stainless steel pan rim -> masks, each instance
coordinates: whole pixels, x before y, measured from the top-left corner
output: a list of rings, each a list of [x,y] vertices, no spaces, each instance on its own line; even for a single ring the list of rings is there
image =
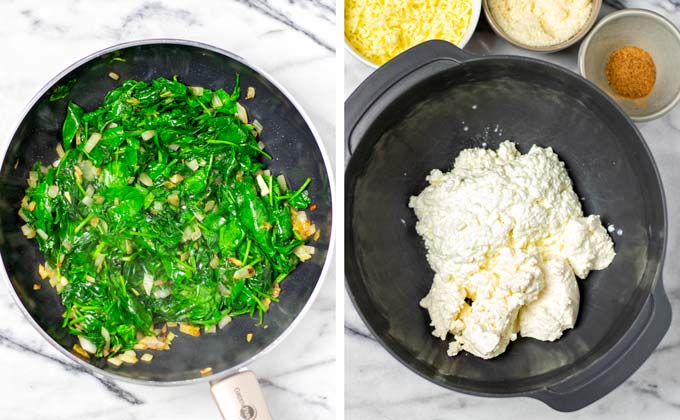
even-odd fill
[[[320,276],[310,296],[301,311],[281,335],[261,351],[243,362],[230,368],[213,374],[186,380],[170,381],[160,381],[136,379],[103,370],[82,360],[68,351],[58,343],[38,325],[22,303],[13,286],[5,269],[4,262],[0,254],[0,261],[2,268],[0,275],[4,280],[15,303],[29,322],[38,332],[46,340],[63,355],[73,362],[91,371],[96,375],[139,385],[168,386],[187,385],[215,381],[245,369],[251,363],[270,352],[284,340],[301,321],[315,300],[327,276],[334,250],[335,224],[332,223],[328,250]],[[36,102],[63,77],[89,61],[106,54],[122,49],[146,45],[159,44],[172,44],[190,46],[209,50],[228,57],[251,68],[268,80],[273,85],[291,102],[302,117],[311,132],[322,155],[330,186],[331,203],[334,203],[334,184],[333,173],[326,150],[314,125],[301,106],[286,89],[264,70],[229,51],[204,43],[187,40],[171,38],[152,38],[117,44],[95,52],[77,61],[62,71],[46,83],[33,97],[23,110],[15,125],[9,132],[0,149],[0,162],[3,162],[12,138],[27,115]]]

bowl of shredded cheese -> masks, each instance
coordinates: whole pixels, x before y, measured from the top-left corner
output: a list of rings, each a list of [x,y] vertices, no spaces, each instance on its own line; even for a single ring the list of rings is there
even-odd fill
[[[407,49],[426,41],[434,39],[446,40],[461,48],[465,46],[475,30],[481,12],[482,0],[453,0],[442,2],[435,0],[346,0],[344,13],[345,21],[345,45],[349,52],[366,65],[376,68]]]
[[[513,45],[532,51],[545,52],[554,52],[567,48],[582,39],[594,25],[602,4],[601,0],[484,0],[483,8],[488,21],[495,33]]]

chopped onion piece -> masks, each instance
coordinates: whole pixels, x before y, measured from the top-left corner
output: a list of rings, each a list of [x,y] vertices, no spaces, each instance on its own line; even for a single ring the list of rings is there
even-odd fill
[[[41,279],[43,279],[43,280],[47,278],[49,273],[48,274],[48,270],[41,264],[39,264],[38,267],[38,273]]]
[[[179,331],[188,335],[194,336],[196,337],[200,336],[200,327],[187,323],[183,322],[179,324]]]
[[[174,183],[176,184],[182,181],[185,178],[180,174],[175,174],[169,178],[169,181]]]
[[[148,296],[149,294],[150,296],[153,285],[154,279],[152,275],[148,273],[145,273],[143,279],[143,288]]]
[[[145,172],[142,172],[139,176],[139,182],[148,187],[153,185],[153,182],[149,175]]]
[[[279,175],[277,178],[277,182],[282,193],[285,193],[287,190],[287,186],[286,181],[284,175]]]
[[[163,299],[171,295],[172,293],[171,289],[167,287],[158,287],[160,288],[156,288],[153,292],[154,297],[158,299]]]
[[[168,203],[176,207],[179,207],[180,202],[179,200],[179,196],[175,193],[168,195],[167,200]]]
[[[29,220],[28,218],[23,211],[23,208],[20,208],[18,212],[19,217],[25,222],[28,222]]]
[[[145,131],[141,134],[142,140],[147,141],[151,139],[155,136],[156,132],[155,130],[148,130],[146,131]]]
[[[233,278],[237,280],[241,279],[250,278],[254,276],[256,272],[255,273],[255,269],[251,266],[246,266],[241,268],[234,273]]]
[[[90,340],[83,336],[78,336],[79,341],[80,345],[83,349],[89,353],[93,354],[96,353],[97,349],[96,347]]]
[[[230,295],[230,290],[226,288],[226,287],[223,283],[219,282],[217,285],[217,288],[220,294],[225,297]]]
[[[245,99],[247,100],[255,98],[255,96],[256,92],[254,87],[250,86],[246,88],[246,94]]]
[[[88,359],[91,357],[89,355],[79,344],[75,343],[72,348],[75,352],[81,356]]]
[[[219,108],[223,106],[223,103],[217,94],[213,94],[211,102],[212,107],[215,108]]]
[[[153,359],[153,355],[149,353],[146,353],[142,355],[140,359],[145,362],[149,362]]]
[[[192,233],[190,237],[192,241],[195,241],[202,237],[202,232],[199,226],[197,225],[194,226],[194,230]]]
[[[244,124],[248,124],[248,117],[246,109],[239,103],[237,102],[236,107],[237,105],[237,116]]]
[[[103,136],[99,133],[96,132],[91,134],[91,135],[87,141],[83,149],[84,152],[89,154],[99,142]]]
[[[227,325],[232,321],[232,317],[228,315],[225,315],[218,323],[218,327],[221,329],[225,327]]]
[[[184,229],[183,234],[181,239],[183,243],[184,242],[188,241],[191,237],[192,233],[192,230],[190,226],[188,226]]]
[[[108,75],[111,79],[115,80],[119,80],[120,77],[119,74],[118,74],[114,72],[110,72]]]
[[[69,191],[65,191],[64,194],[65,199],[70,203],[72,203],[72,201],[71,196]]]
[[[205,326],[204,329],[204,333],[207,334],[212,334],[216,333],[217,330],[216,325],[211,325],[213,326]]]
[[[252,124],[254,128],[258,135],[262,133],[263,129],[263,127],[261,123],[257,120],[253,120]]]
[[[50,185],[47,189],[47,195],[51,198],[56,198],[59,193],[59,187],[56,185]]]
[[[48,240],[49,238],[48,234],[46,233],[41,229],[38,229],[34,232],[36,232],[38,236],[39,236],[44,240]]]
[[[199,86],[189,86],[188,88],[190,92],[193,96],[202,96],[204,92],[204,88]]]
[[[118,355],[117,357],[122,361],[129,364],[134,364],[138,362],[138,360],[136,354],[134,350],[127,350],[127,351],[123,353]]]
[[[193,172],[194,171],[198,170],[199,166],[199,164],[197,160],[195,159],[189,160],[191,161],[186,162],[186,166],[190,168]]]
[[[108,357],[107,362],[115,366],[120,366],[122,365],[122,361],[116,356],[116,357],[109,358]]]
[[[302,245],[300,245],[294,249],[294,253],[300,260],[301,261],[306,261],[312,258],[312,256],[315,252],[315,248],[310,246]]]
[[[56,151],[59,158],[61,158],[64,156],[65,152],[61,143],[58,143],[56,147]]]
[[[110,347],[110,334],[108,330],[104,327],[102,325],[101,331],[101,335],[104,337],[105,341],[105,346],[104,348],[107,352]]]
[[[96,267],[100,267],[103,263],[105,259],[105,254],[101,254],[101,253],[96,256],[94,263]]]
[[[206,202],[204,208],[204,212],[207,213],[214,209],[215,205],[215,201],[214,200],[210,200]]]
[[[83,197],[82,202],[85,206],[90,207],[92,206],[94,201],[92,197],[88,196],[84,196],[86,197]]]
[[[37,184],[38,178],[38,173],[35,171],[29,171],[29,175],[27,181],[28,186],[32,188],[35,188]]]
[[[211,374],[213,370],[212,367],[208,367],[204,368],[199,371],[201,375],[206,375]]]
[[[269,189],[266,182],[264,180],[262,176],[258,174],[256,178],[256,180],[260,189],[261,196],[267,196],[269,193]]]

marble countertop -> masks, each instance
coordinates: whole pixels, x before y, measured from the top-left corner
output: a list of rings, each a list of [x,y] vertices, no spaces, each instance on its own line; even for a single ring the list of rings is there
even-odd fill
[[[554,411],[539,401],[527,398],[494,399],[475,397],[446,390],[423,379],[404,367],[376,342],[357,314],[349,298],[345,295],[345,417],[354,420],[396,420],[408,418],[439,420],[454,418],[487,419],[504,419],[512,412],[512,418],[532,419],[561,418],[586,419],[598,418],[635,419],[680,419],[680,381],[677,374],[680,370],[680,279],[677,274],[680,270],[680,260],[674,258],[680,251],[680,174],[677,167],[680,156],[680,105],[670,113],[659,120],[638,125],[652,151],[660,170],[666,194],[669,218],[669,237],[666,262],[664,268],[664,284],[673,308],[673,319],[670,329],[657,349],[638,371],[619,387],[601,400],[577,412],[568,415]],[[551,55],[532,54],[514,47],[493,34],[480,17],[480,27],[465,49],[478,54],[510,54],[535,56],[577,71],[577,46]],[[650,8],[669,18],[675,25],[680,26],[680,1],[605,1],[604,13],[623,7]],[[345,51],[345,98],[373,71]]]
[[[118,0],[114,1],[28,0],[2,0],[0,6],[3,24],[0,28],[0,137],[6,141],[24,106],[41,87],[61,70],[82,57],[103,48],[126,41],[162,37],[192,39],[232,51],[265,70],[289,90],[307,112],[321,135],[333,163],[335,154],[335,2],[331,0],[249,0],[230,1],[208,0],[199,2]],[[161,419],[221,419],[206,384],[177,387],[147,387],[98,378],[69,361],[49,345],[28,323],[15,305],[3,283],[0,288],[0,418],[5,419]],[[317,299],[300,324],[276,350],[249,366],[259,377],[272,412],[277,419],[334,419],[336,399],[333,378],[335,371],[335,306],[334,279],[332,273],[326,280]]]

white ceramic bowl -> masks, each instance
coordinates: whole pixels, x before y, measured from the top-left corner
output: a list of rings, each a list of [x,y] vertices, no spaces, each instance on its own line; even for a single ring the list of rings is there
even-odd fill
[[[470,21],[470,23],[464,36],[460,43],[456,44],[459,48],[464,48],[471,38],[477,26],[481,12],[482,6],[482,0],[472,0],[472,15]],[[378,68],[378,64],[374,63],[366,58],[357,51],[353,47],[345,36],[345,48],[358,60],[369,67]]]
[[[603,18],[583,41],[580,47],[578,61],[581,75],[594,83],[617,101],[631,118],[637,122],[649,121],[660,117],[670,111],[680,100],[680,31],[667,19],[653,12],[637,9],[627,9],[612,13]],[[614,50],[626,46],[637,46],[649,52],[655,62],[656,70],[656,81],[652,91],[647,97],[639,99],[627,99],[615,93],[606,79],[606,66],[610,55]]]

